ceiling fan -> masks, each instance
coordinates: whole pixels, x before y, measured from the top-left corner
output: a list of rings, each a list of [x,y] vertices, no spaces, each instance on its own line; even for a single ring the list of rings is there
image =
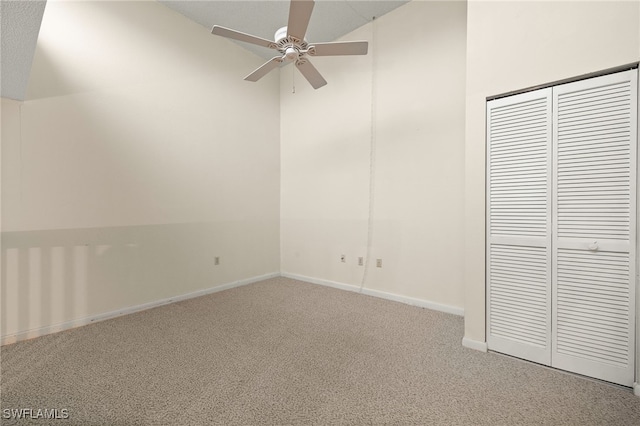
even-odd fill
[[[245,80],[255,82],[284,62],[293,62],[298,69],[309,82],[313,88],[317,89],[327,84],[327,82],[309,60],[307,56],[366,55],[368,50],[368,41],[362,41],[317,43],[309,43],[305,38],[306,32],[314,5],[314,0],[291,0],[287,26],[277,30],[272,41],[216,25],[212,29],[212,34],[276,50],[280,53],[244,78]]]

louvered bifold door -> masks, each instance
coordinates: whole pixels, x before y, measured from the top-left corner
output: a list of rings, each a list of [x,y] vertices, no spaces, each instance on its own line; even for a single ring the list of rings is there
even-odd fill
[[[489,349],[549,365],[551,350],[550,309],[551,291],[550,287],[551,241],[550,234],[551,122],[551,89],[544,89],[487,102],[487,305],[488,311],[487,341]]]
[[[554,87],[554,185],[553,250],[553,323],[552,366],[629,386],[633,384],[634,348],[636,193],[637,97],[637,70],[633,70]]]

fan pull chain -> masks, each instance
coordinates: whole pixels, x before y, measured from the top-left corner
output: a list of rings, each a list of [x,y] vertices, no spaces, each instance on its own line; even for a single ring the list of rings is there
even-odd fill
[[[292,68],[292,93],[294,94],[296,93],[295,88],[295,64]]]

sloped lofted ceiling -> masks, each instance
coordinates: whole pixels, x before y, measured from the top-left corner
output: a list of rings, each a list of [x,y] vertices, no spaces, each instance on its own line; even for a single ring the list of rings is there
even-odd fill
[[[273,40],[276,30],[288,24],[289,0],[236,0],[230,1],[158,0],[168,7],[173,9],[210,30],[213,25],[219,25],[267,39]],[[316,0],[306,37],[309,41],[322,42],[330,42],[383,15],[409,1],[407,0]],[[272,50],[237,41],[237,43],[265,59],[269,59],[274,55]]]
[[[20,100],[24,100],[40,27],[45,9],[46,1],[13,1],[1,0],[0,6],[0,95],[5,98]]]
[[[1,46],[0,59],[0,72],[1,76],[0,93],[2,97],[19,100],[25,99],[28,82],[39,30],[45,10],[46,1],[31,1],[1,0],[0,9],[1,24],[0,29]],[[162,4],[203,26],[203,31],[210,31],[213,25],[220,25],[268,39],[272,39],[276,30],[287,24],[289,8],[289,0],[157,0]],[[306,38],[311,41],[322,42],[332,41],[408,2],[408,0],[316,0]],[[268,49],[240,42],[235,43],[266,59],[273,57],[273,52]]]

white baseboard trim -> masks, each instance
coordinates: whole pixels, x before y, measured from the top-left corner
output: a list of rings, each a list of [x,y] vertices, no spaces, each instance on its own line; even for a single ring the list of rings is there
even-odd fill
[[[460,316],[464,316],[464,309],[452,306],[421,299],[409,297],[372,289],[363,288],[361,291],[359,286],[348,284],[322,279],[295,274],[287,272],[281,272],[281,276],[284,277],[335,288],[355,292],[361,292],[362,294],[399,302],[410,305],[429,309],[456,315]]]
[[[640,382],[634,382],[633,387],[635,397],[636,396],[640,397]]]
[[[486,342],[482,342],[465,337],[462,339],[462,343],[463,347],[469,348],[475,350],[486,352],[488,351],[488,347]]]
[[[297,280],[320,285],[326,286],[343,290],[355,292],[359,292],[359,287],[354,285],[337,282],[328,280],[320,279],[302,275],[286,272],[282,272],[279,274],[283,277]]]
[[[186,300],[257,282],[271,278],[280,277],[279,272],[252,277],[231,282],[217,286],[167,298],[108,312],[68,321],[52,325],[24,331],[0,337],[0,346],[15,343],[20,341],[42,336],[101,321],[157,307],[168,304]]]

